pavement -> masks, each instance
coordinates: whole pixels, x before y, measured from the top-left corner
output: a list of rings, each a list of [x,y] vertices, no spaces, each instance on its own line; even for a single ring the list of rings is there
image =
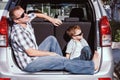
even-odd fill
[[[114,42],[112,43],[112,54],[113,54],[113,59],[115,64],[115,68],[114,69],[115,69],[115,71],[113,75],[114,75],[114,77],[113,80],[120,80],[120,72],[119,72],[120,71],[120,66],[118,64],[120,63],[120,42]],[[118,65],[118,66],[117,65]]]
[[[114,62],[117,64],[119,61],[120,63],[120,42],[112,42],[112,50]]]
[[[120,63],[120,49],[116,48],[117,49],[112,49],[113,57],[114,63],[116,63],[116,65],[119,61]]]

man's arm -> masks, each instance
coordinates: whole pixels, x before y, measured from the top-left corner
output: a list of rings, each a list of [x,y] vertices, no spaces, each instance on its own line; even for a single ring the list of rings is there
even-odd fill
[[[46,19],[52,23],[56,26],[58,26],[62,24],[62,21],[58,19],[53,18],[41,13],[35,13],[37,17]]]
[[[30,49],[25,50],[28,55],[31,56],[52,56],[59,55],[53,52],[45,51],[37,50],[32,48],[28,48]]]
[[[16,30],[16,36],[14,36],[14,38],[17,44],[25,51],[27,55],[32,56],[47,56],[50,55],[48,56],[58,55],[56,53],[52,52],[44,51],[40,51],[36,49],[35,50],[35,46],[31,40],[31,37],[30,39],[31,36],[28,36],[24,31],[20,29],[21,30]],[[20,36],[20,34],[21,34],[21,35]]]

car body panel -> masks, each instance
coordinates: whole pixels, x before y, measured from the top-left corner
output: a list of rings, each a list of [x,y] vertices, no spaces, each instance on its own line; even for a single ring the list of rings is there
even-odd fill
[[[74,74],[70,74],[69,72],[61,71],[44,71],[32,73],[23,71],[20,69],[16,63],[12,50],[10,46],[6,47],[0,47],[0,64],[3,64],[1,65],[0,66],[0,78],[10,78],[10,80],[23,80],[21,79],[26,80],[50,80],[48,79],[57,80],[74,80],[72,79],[77,80],[98,80],[98,78],[111,78],[111,80],[112,80],[113,74],[112,76],[113,72],[113,64],[112,51],[111,47],[101,47],[100,44],[100,35],[99,26],[99,22],[102,16],[106,16],[106,13],[105,13],[103,8],[102,5],[99,0],[91,0],[90,2],[93,9],[92,8],[94,15],[95,13],[94,18],[94,22],[96,37],[95,35],[96,39],[96,47],[97,45],[96,49],[98,52],[101,58],[100,63],[99,70],[94,72],[96,73],[93,75]],[[9,0],[8,3],[8,4],[5,9],[0,16],[0,17],[5,16],[9,18],[8,14],[8,10],[16,5],[16,3],[18,3],[21,1],[19,0],[14,0],[14,2],[10,2],[13,0]],[[10,27],[9,28],[10,30]]]

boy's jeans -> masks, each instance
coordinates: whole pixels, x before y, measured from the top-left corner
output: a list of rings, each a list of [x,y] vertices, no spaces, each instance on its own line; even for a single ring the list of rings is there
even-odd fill
[[[58,43],[55,37],[51,36],[47,37],[41,44],[40,43],[39,50],[46,50],[50,51],[55,52],[60,55],[54,56],[43,56],[38,58],[29,64],[28,65],[24,70],[30,72],[35,72],[45,70],[65,70],[71,72],[69,73],[82,74],[93,74],[94,72],[94,63],[91,61],[74,60],[70,60],[62,56],[62,52]]]
[[[83,60],[91,60],[92,58],[92,54],[91,50],[89,46],[85,46],[81,51],[80,59]]]
[[[91,60],[92,58],[92,54],[91,50],[89,46],[85,46],[81,51],[81,55],[78,57],[74,58],[74,60]]]

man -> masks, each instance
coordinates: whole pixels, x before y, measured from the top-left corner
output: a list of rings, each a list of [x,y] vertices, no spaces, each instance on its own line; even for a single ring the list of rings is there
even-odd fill
[[[95,69],[97,68],[96,61],[98,60],[98,56],[94,54],[93,61],[91,61],[69,60],[62,56],[62,52],[58,43],[55,37],[51,36],[47,37],[39,46],[37,46],[33,30],[30,22],[36,17],[43,18],[49,21],[55,25],[56,26],[58,26],[62,24],[62,23],[59,19],[55,19],[41,13],[34,13],[28,14],[24,13],[24,9],[19,6],[14,7],[16,8],[11,9],[10,13],[9,14],[11,18],[14,22],[13,27],[12,25],[11,38],[11,42],[13,50],[15,54],[15,56],[17,60],[18,64],[22,70],[30,72],[35,72],[45,70],[64,70],[64,69],[72,73],[78,73],[89,74],[93,74]],[[95,63],[95,68],[94,66]]]

